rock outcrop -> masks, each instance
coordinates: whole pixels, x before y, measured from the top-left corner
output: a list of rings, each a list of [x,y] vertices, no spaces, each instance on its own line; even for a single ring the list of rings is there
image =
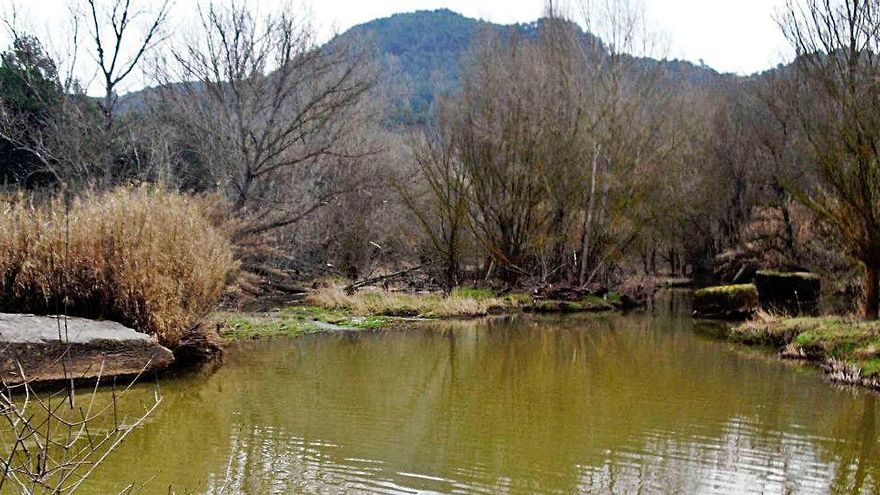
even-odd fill
[[[114,322],[62,317],[0,313],[0,382],[10,385],[24,381],[43,382],[67,379],[91,379],[135,375],[142,372],[150,373],[167,367],[175,361],[170,350],[158,344],[156,339]]]

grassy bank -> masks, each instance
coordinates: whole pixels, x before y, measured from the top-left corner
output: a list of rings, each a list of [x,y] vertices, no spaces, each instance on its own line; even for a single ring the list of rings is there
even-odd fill
[[[523,308],[532,301],[528,294],[512,294],[497,298],[490,289],[460,288],[454,290],[448,295],[433,293],[414,293],[379,291],[366,291],[350,294],[339,288],[327,288],[312,293],[305,299],[308,305],[364,316],[372,315],[431,318],[468,317],[485,316],[489,314],[515,311]]]
[[[342,311],[310,306],[294,306],[276,311],[259,313],[222,313],[214,315],[213,319],[221,324],[221,336],[228,342],[240,340],[273,337],[293,337],[308,333],[335,330],[353,330],[389,328],[402,319],[388,316],[361,316]]]
[[[243,314],[228,313],[214,316],[221,325],[223,337],[228,341],[266,337],[291,336],[320,331],[388,328],[408,319],[432,319],[477,318],[492,315],[526,312],[550,313],[559,312],[597,312],[613,310],[620,305],[620,297],[613,293],[603,297],[589,296],[577,301],[537,300],[524,293],[515,293],[497,297],[490,289],[470,288],[458,288],[448,295],[433,293],[412,293],[381,291],[366,291],[350,294],[339,288],[325,288],[307,295],[303,306],[294,306],[270,312]]]
[[[880,388],[880,322],[871,322],[832,316],[818,317],[784,318],[761,315],[760,317],[733,327],[729,335],[733,341],[751,345],[767,345],[778,349],[783,357],[823,362],[823,368],[836,381]]]

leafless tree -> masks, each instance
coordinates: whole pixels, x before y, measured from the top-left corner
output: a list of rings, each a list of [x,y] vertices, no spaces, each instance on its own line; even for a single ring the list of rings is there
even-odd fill
[[[157,76],[161,86],[159,103],[181,127],[199,158],[208,168],[216,184],[228,190],[235,212],[249,216],[251,221],[240,235],[254,234],[291,225],[330,202],[340,191],[331,189],[308,205],[291,197],[283,186],[298,170],[311,169],[309,173],[319,173],[313,166],[322,160],[355,160],[369,154],[373,149],[358,149],[352,132],[362,120],[357,106],[371,88],[373,79],[368,70],[365,53],[342,46],[316,47],[313,29],[308,21],[291,15],[289,9],[258,19],[245,7],[234,3],[224,6],[211,3],[200,9],[199,28],[184,45],[174,47],[172,57],[160,65]]]
[[[880,185],[880,61],[880,2],[873,0],[789,0],[779,20],[782,30],[799,55],[794,64],[799,81],[790,97],[797,98],[797,121],[808,143],[818,180],[816,187],[801,191],[800,198],[833,228],[851,256],[865,266],[865,317],[875,320],[880,312]]]
[[[469,182],[460,162],[447,142],[435,132],[428,132],[412,146],[418,174],[424,187],[413,186],[413,180],[395,181],[394,185],[406,206],[415,216],[429,240],[432,250],[442,258],[444,282],[447,291],[458,285],[463,258],[466,256],[470,202]]]
[[[657,54],[659,46],[645,23],[643,4],[636,0],[588,0],[578,4],[580,13],[589,31],[598,36],[602,43],[593,45],[587,56],[587,88],[582,119],[585,130],[585,148],[583,160],[583,207],[585,212],[582,225],[577,281],[582,285],[588,282],[601,266],[603,253],[618,250],[633,239],[632,232],[612,241],[609,215],[633,207],[631,201],[637,197],[636,172],[643,164],[659,161],[670,145],[664,139],[666,109],[670,102],[662,67],[646,57]]]
[[[79,14],[86,18],[93,43],[92,48],[102,85],[103,97],[99,105],[103,121],[102,132],[103,136],[102,143],[103,151],[100,158],[103,174],[102,183],[106,187],[113,183],[115,171],[115,140],[117,116],[118,91],[120,86],[143,60],[147,52],[163,39],[161,29],[166,21],[170,1],[164,0],[156,10],[136,10],[131,4],[131,0],[113,0],[108,6],[99,0],[85,0],[85,7]],[[144,33],[134,32],[143,24]]]

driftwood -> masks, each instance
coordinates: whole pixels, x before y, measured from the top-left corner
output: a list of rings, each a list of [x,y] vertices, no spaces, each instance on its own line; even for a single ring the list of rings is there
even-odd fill
[[[415,272],[421,269],[428,265],[424,264],[390,274],[381,276],[373,277],[350,284],[343,289],[350,294],[356,292],[358,289],[396,278]]]

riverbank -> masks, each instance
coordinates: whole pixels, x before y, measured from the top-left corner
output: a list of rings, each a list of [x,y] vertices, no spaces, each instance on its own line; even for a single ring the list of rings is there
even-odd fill
[[[880,390],[880,322],[863,321],[837,316],[785,318],[761,314],[756,318],[731,327],[727,338],[741,344],[769,346],[777,350],[782,358],[806,360],[820,363],[827,376],[835,382],[862,386]]]
[[[574,300],[542,299],[523,292],[497,295],[489,289],[473,288],[457,288],[448,295],[436,293],[414,293],[371,290],[350,294],[338,288],[325,288],[307,295],[302,305],[284,307],[273,311],[250,313],[217,313],[210,319],[219,326],[221,335],[226,342],[273,337],[289,337],[321,331],[377,329],[390,328],[403,322],[417,320],[462,319],[478,318],[494,315],[534,313],[606,312],[624,308],[622,297],[612,292],[602,295],[585,295]]]

